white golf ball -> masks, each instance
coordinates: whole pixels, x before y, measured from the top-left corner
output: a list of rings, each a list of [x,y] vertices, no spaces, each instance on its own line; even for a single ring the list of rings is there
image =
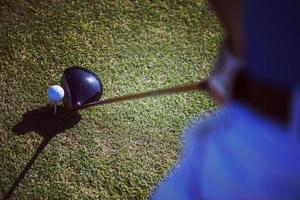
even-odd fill
[[[64,95],[64,91],[62,87],[58,85],[52,85],[54,86],[50,86],[48,89],[48,99],[52,102],[57,103],[61,101],[63,99]]]

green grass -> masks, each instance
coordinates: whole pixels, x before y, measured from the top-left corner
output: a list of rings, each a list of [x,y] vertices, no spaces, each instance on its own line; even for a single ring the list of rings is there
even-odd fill
[[[38,2],[26,0],[5,0],[0,2],[0,173],[0,198],[4,194],[30,158],[43,138],[33,132],[19,136],[12,133],[12,127],[22,119],[22,115],[27,111],[41,107],[47,104],[46,90],[49,85],[58,84],[64,69],[72,65],[81,65],[94,71],[101,77],[104,87],[103,99],[119,95],[137,92],[200,80],[207,77],[222,33],[214,15],[204,1],[104,1],[100,0],[82,1],[43,0]],[[56,136],[41,154],[14,194],[14,199],[147,199],[155,187],[174,165],[180,152],[180,139],[187,124],[199,114],[209,112],[214,108],[214,104],[204,93],[192,93],[179,95],[145,99],[89,109],[81,111],[82,120],[72,128]]]

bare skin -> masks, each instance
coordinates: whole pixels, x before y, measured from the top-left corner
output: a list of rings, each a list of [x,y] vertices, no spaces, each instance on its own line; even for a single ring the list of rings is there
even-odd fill
[[[208,0],[216,14],[220,21],[225,31],[226,37],[225,41],[233,53],[237,56],[242,57],[244,56],[245,44],[244,32],[243,21],[243,8],[242,1],[240,0]]]
[[[245,39],[243,23],[243,6],[241,0],[208,0],[215,13],[219,19],[223,28],[225,32],[225,38],[221,45],[226,45],[234,55],[240,57],[244,57],[245,47]],[[210,88],[208,92],[211,97],[219,103],[221,104],[225,103],[228,99],[226,99],[211,88]]]

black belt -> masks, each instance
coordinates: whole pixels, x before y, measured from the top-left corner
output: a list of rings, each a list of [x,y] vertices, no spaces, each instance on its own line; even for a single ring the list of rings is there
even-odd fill
[[[288,123],[290,116],[290,104],[292,95],[290,90],[286,90],[279,88],[275,87],[272,85],[267,83],[254,80],[248,77],[243,70],[236,75],[234,83],[232,92],[233,98],[241,102],[254,109],[258,112],[274,120],[285,124]]]

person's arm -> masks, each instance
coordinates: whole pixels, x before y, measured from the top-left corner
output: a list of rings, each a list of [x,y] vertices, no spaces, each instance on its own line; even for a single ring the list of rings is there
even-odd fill
[[[211,74],[209,80],[209,93],[211,97],[219,103],[223,103],[227,101],[231,98],[231,90],[233,83],[234,78],[236,73],[243,67],[244,63],[244,54],[245,44],[244,39],[243,16],[243,6],[241,0],[208,0],[215,13],[219,19],[225,33],[224,39],[221,45]]]
[[[243,57],[244,56],[245,44],[244,32],[243,21],[244,16],[243,15],[243,7],[242,2],[244,1],[238,0],[209,0],[209,2],[215,13],[219,19],[224,30],[226,35],[225,36],[225,42],[228,46],[235,56]]]

